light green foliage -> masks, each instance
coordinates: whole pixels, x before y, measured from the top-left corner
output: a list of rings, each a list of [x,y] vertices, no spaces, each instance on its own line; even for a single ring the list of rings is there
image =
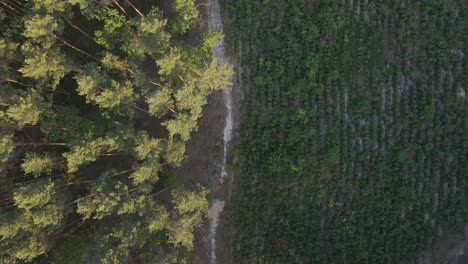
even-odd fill
[[[13,135],[11,134],[4,134],[6,135],[1,135],[0,140],[0,165],[3,165],[3,163],[7,162],[12,151],[14,150],[15,146],[13,139]]]
[[[31,153],[27,153],[21,165],[22,168],[26,174],[32,174],[36,177],[40,176],[42,174],[50,174],[52,171],[54,165],[54,161],[51,156],[45,154]]]
[[[209,54],[209,58],[211,59],[215,57],[215,55],[213,51],[213,47],[218,43],[222,41],[224,37],[223,33],[216,31],[211,31],[213,32],[204,33],[202,36],[202,45],[198,48],[204,52],[202,53]]]
[[[199,187],[198,190],[193,191],[181,190],[176,190],[172,193],[175,205],[175,214],[176,220],[171,222],[169,230],[169,242],[174,244],[176,246],[181,246],[191,250],[193,247],[193,231],[194,227],[201,224],[208,211],[207,189]]]
[[[182,141],[175,139],[171,139],[167,141],[167,144],[163,157],[168,163],[174,166],[180,166],[184,158],[185,150],[185,143]]]
[[[172,138],[177,135],[179,135],[182,140],[185,141],[189,140],[191,132],[197,129],[197,121],[196,116],[193,116],[189,114],[184,113],[180,113],[175,119],[171,119],[166,121],[162,123],[168,130],[169,132],[170,138]]]
[[[203,70],[197,70],[198,78],[198,86],[202,89],[223,89],[231,86],[232,84],[230,79],[234,72],[232,66],[225,64],[219,66],[215,58],[214,57],[208,67]]]
[[[123,59],[120,58],[120,57],[109,52],[105,52],[101,60],[104,65],[105,66],[109,69],[113,69],[121,71],[124,71],[129,67],[127,62]]]
[[[110,79],[106,72],[101,69],[97,64],[91,63],[85,66],[85,70],[76,75],[75,78],[78,84],[77,90],[79,94],[86,97],[87,102],[93,102],[106,109],[118,110],[122,107],[131,105],[136,98],[133,92],[133,84],[129,81],[121,83]],[[107,56],[107,59],[115,61],[115,57]],[[110,63],[112,61],[105,61]]]
[[[47,242],[45,237],[43,236],[37,237],[39,236],[31,236],[33,237],[28,237],[23,241],[17,244],[16,248],[14,248],[14,256],[19,259],[29,262],[40,255],[44,254],[46,252],[47,246]]]
[[[152,263],[186,262],[193,244],[193,231],[202,223],[207,211],[207,190],[185,191],[177,183],[173,170],[183,162],[185,151],[185,143],[196,128],[207,98],[212,90],[229,84],[228,67],[218,65],[214,60],[213,46],[221,37],[220,33],[200,34],[199,30],[190,31],[199,15],[195,0],[175,0],[172,7],[162,3],[149,1],[79,0],[39,0],[19,1],[13,0],[4,5],[0,12],[2,31],[0,42],[0,169],[4,186],[18,186],[4,189],[5,204],[0,208],[0,263],[46,262],[57,263],[121,263],[135,261],[137,255],[143,257],[141,261]],[[89,234],[88,245],[61,249],[62,240],[81,232]],[[58,258],[56,251],[70,251]],[[174,201],[169,191],[180,187],[174,194]]]
[[[147,230],[138,219],[130,218],[131,222],[121,222],[115,225],[112,230],[103,236],[103,241],[100,246],[105,250],[103,256],[100,258],[99,263],[120,263],[125,262],[125,259],[128,259],[129,253],[131,249],[136,247],[138,248],[144,245],[146,239],[149,238]],[[117,246],[115,246],[115,240],[119,242]]]
[[[45,9],[48,13],[61,12],[65,11],[68,8],[73,5],[79,5],[80,9],[86,9],[89,5],[93,3],[93,1],[83,0],[64,0],[60,1],[54,0],[34,0],[34,8],[38,10],[41,9]]]
[[[142,132],[138,134],[137,138],[137,142],[138,142],[134,149],[135,155],[139,160],[143,160],[148,158],[152,158],[154,159],[158,158],[160,153],[162,152],[163,148],[162,140],[158,138],[150,138],[150,137],[147,132]]]
[[[50,85],[54,88],[58,85],[60,80],[65,74],[69,72],[70,68],[66,61],[65,55],[57,48],[43,48],[35,46],[28,42],[22,46],[22,51],[25,58],[23,66],[19,70],[23,75],[25,77],[29,77],[37,80],[41,80],[47,83],[50,82]]]
[[[149,182],[153,184],[159,179],[159,172],[161,171],[162,167],[160,163],[160,157],[161,153],[164,149],[163,143],[161,139],[154,138],[150,138],[146,132],[142,132],[137,135],[137,139],[138,144],[134,148],[135,157],[139,160],[143,162],[139,163],[135,163],[133,167],[134,171],[130,177],[132,178],[135,185],[139,185],[145,182]]]
[[[161,206],[155,206],[152,211],[153,212],[149,215],[148,224],[148,230],[151,232],[155,232],[160,231],[165,229],[170,220],[168,211],[163,207]]]
[[[83,216],[83,221],[90,218],[97,219],[101,219],[117,211],[119,206],[127,196],[128,186],[113,177],[108,172],[99,177],[98,181],[92,185],[91,189],[92,197],[86,197],[77,201],[77,212]]]
[[[13,193],[13,197],[15,204],[18,208],[23,209],[30,210],[36,207],[40,207],[46,204],[52,200],[55,196],[54,182],[49,179],[43,179],[41,180],[27,184],[28,185],[19,188]]]
[[[82,216],[83,221],[91,218],[96,209],[96,207],[94,203],[93,198],[88,196],[86,196],[78,199],[76,203],[77,207],[76,212]]]
[[[194,190],[187,190],[177,189],[172,192],[172,195],[174,199],[175,207],[177,214],[182,215],[189,215],[197,221],[201,221],[208,211],[208,202],[207,198],[208,190],[198,185],[198,188]]]
[[[6,116],[16,122],[18,126],[22,127],[28,124],[33,125],[37,124],[40,120],[41,115],[45,108],[45,103],[41,95],[35,90],[31,88],[30,92],[18,98],[16,102],[10,105],[6,112]]]
[[[52,225],[58,225],[62,220],[64,216],[63,211],[63,205],[55,204],[49,204],[39,208],[31,210],[30,214],[31,213],[34,225],[39,228],[43,228]]]
[[[168,52],[161,58],[157,60],[156,59],[156,63],[159,67],[159,74],[163,76],[171,76],[175,70],[179,67],[183,65],[182,64],[181,58],[182,56],[179,51],[178,48],[173,48]]]
[[[173,107],[173,101],[171,97],[171,92],[168,88],[163,88],[147,96],[147,101],[149,108],[149,113],[157,117],[162,117],[169,111],[168,107]]]
[[[107,264],[120,263],[129,255],[129,251],[121,246],[119,246],[115,248],[109,248],[105,253],[103,257],[98,260],[100,262],[98,263]]]
[[[177,247],[184,247],[188,250],[192,250],[193,246],[194,234],[193,236],[194,223],[191,218],[187,217],[182,217],[172,221],[168,231],[169,239],[168,241]]]
[[[167,19],[164,19],[160,10],[156,9],[152,9],[148,14],[140,19],[137,24],[138,31],[137,31],[140,38],[139,40],[141,43],[140,52],[145,52],[150,54],[159,53],[163,52],[169,45],[170,38],[170,34],[164,30],[167,23]]]
[[[119,147],[118,143],[115,138],[104,137],[106,138],[99,138],[92,140],[85,141],[75,146],[68,152],[62,155],[67,159],[68,171],[70,173],[76,172],[78,170],[79,166],[84,165],[96,160],[101,153],[116,151]]]
[[[134,185],[138,185],[142,183],[147,181],[151,183],[153,183],[157,182],[158,178],[159,171],[162,169],[160,164],[158,160],[156,159],[150,159],[140,164],[138,164],[133,167],[135,171],[134,172],[130,177],[133,181]]]
[[[0,241],[2,241],[8,238],[12,238],[13,237],[17,234],[21,227],[17,224],[16,219],[16,215],[10,214],[2,213],[0,216]]]
[[[151,206],[153,202],[153,201],[149,199],[143,194],[136,193],[132,193],[130,194],[129,194],[127,199],[124,199],[118,211],[117,210],[117,215],[129,214],[133,214],[138,213],[140,217],[141,216],[149,209],[153,206]]]
[[[185,83],[183,87],[176,92],[174,96],[176,100],[177,105],[177,109],[182,110],[188,110],[191,114],[193,118],[198,119],[202,114],[202,108],[207,102],[206,98],[207,92],[202,90],[203,91],[198,90],[194,83]]]
[[[103,22],[104,24],[103,28],[99,30],[95,31],[96,42],[104,47],[109,50],[113,50],[119,48],[122,50],[127,51],[130,49],[130,45],[132,37],[131,33],[132,31],[129,26],[130,26],[126,21],[125,16],[120,14],[117,9],[103,9],[105,8],[96,10],[96,19]]]
[[[135,99],[133,92],[133,85],[130,81],[126,81],[126,82],[122,84],[113,80],[111,82],[111,87],[102,91],[97,97],[96,95],[95,101],[100,107],[105,108],[118,108],[119,106],[132,104]]]
[[[35,15],[29,19],[25,21],[25,30],[23,33],[24,36],[30,38],[30,41],[40,43],[45,48],[50,48],[55,42],[54,35],[56,32],[60,34],[63,29],[63,25],[58,22],[53,16],[49,15]]]
[[[34,0],[34,8],[37,9],[44,9],[48,12],[51,13],[57,11],[64,11],[65,9],[66,1],[46,0]]]
[[[174,32],[181,34],[185,33],[191,26],[193,22],[198,16],[199,14],[195,4],[195,0],[175,0],[174,3],[175,19],[173,20],[172,27]]]
[[[54,188],[54,184],[48,179],[44,179],[25,186],[21,187],[14,192],[14,197],[15,203],[20,210],[10,211],[2,216],[2,221],[0,225],[0,234],[1,238],[0,243],[3,246],[8,245],[4,253],[23,261],[29,262],[40,255],[44,254],[46,249],[50,246],[50,242],[47,238],[47,233],[53,233],[60,226],[64,217],[64,206],[63,201],[57,203],[58,200]],[[15,264],[17,260],[10,262]]]
[[[142,17],[138,24],[138,27],[139,31],[149,33],[156,33],[161,32],[165,34],[168,34],[164,32],[164,27],[165,27],[167,23],[167,19],[164,19],[160,10],[156,9],[152,9],[146,16]]]
[[[109,85],[108,75],[101,69],[101,67],[94,63],[90,63],[85,65],[83,70],[73,78],[77,79],[76,80],[78,85],[77,90],[80,95],[85,97],[87,103],[95,101],[100,92]]]

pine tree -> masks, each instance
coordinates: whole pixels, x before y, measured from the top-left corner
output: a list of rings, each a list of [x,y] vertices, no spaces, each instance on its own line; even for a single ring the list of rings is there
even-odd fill
[[[63,154],[67,161],[68,173],[76,172],[81,165],[85,165],[96,160],[100,154],[107,152],[111,152],[116,150],[120,147],[116,138],[105,137],[81,142],[80,144],[76,145],[68,152]]]
[[[94,195],[85,197],[77,201],[77,212],[83,216],[83,221],[90,218],[97,219],[101,219],[114,213],[118,210],[121,203],[127,194],[129,189],[128,186],[116,179],[109,173],[104,173],[92,186],[90,192]]]
[[[163,53],[169,46],[170,34],[164,30],[167,23],[167,19],[164,19],[160,10],[156,9],[152,9],[146,16],[140,18],[136,24],[137,28],[138,39],[141,44],[142,45],[138,45],[141,51],[135,51],[135,49],[131,49],[134,53],[138,52],[139,53],[158,54]]]
[[[25,21],[25,30],[23,33],[24,36],[29,38],[31,42],[38,43],[42,45],[46,49],[50,48],[56,41],[54,37],[55,33],[61,33],[64,27],[62,23],[59,23],[53,16],[49,15],[35,15],[29,19]]]
[[[32,45],[31,43],[27,42],[22,47],[22,52],[25,57],[23,66],[19,70],[23,75],[25,77],[29,77],[34,79],[40,81],[40,84],[49,84],[51,87],[56,88],[62,78],[71,70],[71,66],[67,63],[67,59],[63,53],[57,48],[44,48]]]
[[[146,131],[141,131],[136,137],[136,144],[133,151],[135,156],[138,160],[155,159],[159,158],[160,154],[164,149],[163,140],[158,138],[151,138]]]
[[[113,50],[118,47],[124,51],[129,51],[132,37],[131,33],[132,31],[128,22],[126,22],[125,16],[121,15],[118,10],[105,8],[103,9],[98,9],[94,18],[105,23],[102,29],[95,31],[96,42],[104,47],[108,50]]]
[[[51,173],[54,166],[54,162],[53,158],[49,155],[45,154],[31,153],[27,153],[25,157],[21,166],[26,174],[33,174],[36,178],[40,176],[42,174],[49,174]]]
[[[133,181],[133,185],[138,185],[144,182],[156,183],[159,178],[158,175],[161,169],[162,169],[160,164],[158,160],[156,159],[149,159],[144,162],[139,164],[136,164],[133,166],[134,172],[130,177]]]
[[[157,60],[156,59],[156,63],[159,67],[159,71],[158,72],[161,76],[165,78],[170,77],[175,77],[174,74],[176,70],[180,70],[179,67],[183,67],[185,65],[184,64],[181,59],[182,59],[182,55],[178,48],[177,47],[173,47],[163,57]]]
[[[11,134],[0,134],[0,165],[2,165],[8,161],[10,155],[13,151],[15,147],[15,145],[13,139],[13,135]]]
[[[11,63],[15,61],[17,58],[17,54],[16,49],[17,51],[18,44],[5,37],[0,39],[0,80],[1,82],[6,81],[17,81],[13,79],[10,77],[14,74],[10,72],[10,67]],[[5,35],[6,35],[10,32],[5,32],[4,36]]]
[[[101,108],[108,109],[119,112],[121,110],[128,110],[130,106],[134,104],[134,102],[137,98],[135,94],[133,85],[129,80],[122,83],[116,81],[109,78],[108,74],[95,63],[92,63],[85,66],[85,70],[81,71],[75,78],[78,84],[78,93],[81,95],[86,97],[87,101],[95,103],[101,107]],[[109,55],[107,58],[110,59]]]
[[[30,210],[34,208],[40,207],[50,202],[55,196],[54,182],[49,179],[42,179],[37,181],[21,187],[13,193],[13,197],[15,204],[18,208],[23,209]]]
[[[194,0],[175,0],[174,2],[175,18],[172,24],[173,31],[178,32],[176,33],[182,34],[186,32],[191,26],[194,20],[198,17],[199,13]]]
[[[212,33],[200,37],[198,32],[188,32],[198,17],[198,10],[193,0],[176,0],[172,9],[174,16],[167,17],[164,5],[150,7],[136,2],[111,0],[100,1],[70,0],[57,1],[47,0],[7,1],[8,9],[0,10],[2,33],[0,41],[0,168],[3,183],[13,187],[2,194],[6,202],[0,206],[0,262],[14,263],[33,262],[55,248],[62,238],[78,229],[96,238],[96,243],[81,261],[93,263],[119,263],[131,261],[134,256],[149,247],[165,254],[153,258],[155,263],[174,260],[183,260],[193,245],[193,231],[202,223],[208,208],[206,189],[190,190],[178,185],[169,170],[181,165],[185,157],[185,143],[196,128],[209,92],[230,85],[231,68],[214,62],[213,46],[220,34]],[[196,36],[201,42],[190,41],[188,37]]]
[[[193,247],[193,230],[196,226],[201,224],[208,211],[208,202],[206,197],[208,192],[206,189],[199,187],[198,190],[191,191],[183,190],[174,190],[172,194],[174,198],[175,208],[175,213],[173,217],[174,218],[169,227],[169,242],[177,246],[181,246],[191,250]]]
[[[163,154],[163,158],[170,164],[174,166],[180,166],[185,157],[184,155],[185,153],[185,143],[182,141],[174,138],[167,141],[166,142],[166,146],[165,150]]]
[[[17,98],[16,102],[12,103],[8,108],[5,114],[6,117],[16,122],[16,123],[20,128],[28,124],[33,125],[37,124],[40,120],[41,114],[46,110],[47,106],[45,101],[42,96],[38,91],[34,89],[30,89],[27,93]]]
[[[123,72],[130,68],[129,67],[128,62],[120,57],[109,52],[105,52],[103,56],[102,57],[101,61],[105,67],[109,70],[117,70],[121,72]]]
[[[181,110],[185,110],[189,111],[193,119],[198,119],[202,114],[202,110],[203,106],[207,103],[206,96],[209,94],[203,90],[199,90],[193,82],[186,82],[182,88],[177,91],[174,95],[175,99],[176,99],[177,109]]]
[[[53,142],[69,142],[73,143],[88,139],[100,137],[104,136],[107,128],[111,126],[106,119],[105,119],[100,115],[90,115],[92,114],[84,115],[78,108],[71,106],[55,106],[52,111],[41,119],[41,130],[48,139]]]
[[[197,70],[198,80],[198,86],[202,89],[223,89],[231,86],[232,84],[230,79],[234,72],[231,66],[225,64],[219,65],[214,57],[211,62],[208,67],[202,70]]]
[[[182,140],[185,141],[189,140],[191,132],[197,129],[197,117],[189,114],[184,113],[180,113],[175,119],[171,119],[166,121],[162,123],[167,129],[169,132],[170,138],[174,138],[174,136],[179,135]]]
[[[174,108],[174,102],[172,98],[172,94],[170,90],[166,88],[162,88],[162,89],[156,91],[148,95],[146,98],[149,108],[149,113],[157,117],[162,117],[167,113],[171,110],[170,109]]]

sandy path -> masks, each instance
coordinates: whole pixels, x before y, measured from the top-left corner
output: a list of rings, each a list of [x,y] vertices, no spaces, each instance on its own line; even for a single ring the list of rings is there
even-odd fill
[[[233,115],[233,102],[232,91],[226,88],[223,92],[223,100],[225,107],[225,122],[223,132],[223,156],[221,168],[219,175],[219,183],[215,183],[222,189],[225,178],[231,176],[226,167],[228,156],[229,146],[232,136],[234,124]],[[210,226],[209,231],[210,248],[209,259],[209,264],[217,264],[217,240],[220,236],[217,235],[219,220],[221,214],[224,208],[225,202],[224,200],[226,195],[225,192],[222,192],[215,196],[212,205],[209,211]],[[207,22],[209,31],[218,31],[223,32],[223,26],[221,18],[220,7],[218,0],[207,0],[208,11]],[[222,64],[229,63],[225,52],[224,39],[215,45],[214,50],[218,63]]]

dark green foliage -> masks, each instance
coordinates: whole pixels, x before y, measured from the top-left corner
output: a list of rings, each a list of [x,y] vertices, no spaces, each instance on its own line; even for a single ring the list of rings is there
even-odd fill
[[[46,135],[48,139],[54,142],[72,142],[88,138],[95,138],[103,135],[107,128],[105,119],[91,115],[87,115],[80,113],[76,107],[70,106],[66,107],[58,106],[52,115],[46,116],[42,122],[41,130]]]
[[[226,21],[233,21],[227,35],[231,53],[241,64],[242,72],[238,80],[245,90],[240,145],[241,169],[236,175],[232,219],[235,229],[233,263],[411,263],[438,239],[439,232],[460,227],[468,222],[466,189],[467,123],[466,87],[467,41],[465,30],[467,7],[463,1],[305,1],[301,0],[279,1],[223,0]]]

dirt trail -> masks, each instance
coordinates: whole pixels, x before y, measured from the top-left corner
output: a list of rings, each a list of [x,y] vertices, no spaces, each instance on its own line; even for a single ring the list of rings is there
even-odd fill
[[[239,106],[242,99],[242,93],[239,84],[235,84],[233,88],[214,92],[208,98],[208,104],[204,107],[203,116],[200,120],[198,131],[192,134],[186,145],[186,158],[181,166],[175,170],[177,182],[181,185],[200,184],[210,188],[210,207],[207,221],[202,229],[198,231],[195,236],[194,250],[191,263],[198,264],[214,264],[218,263],[231,264],[231,247],[230,228],[224,219],[225,210],[229,205],[232,183],[234,178],[232,169],[233,163],[232,147],[237,139],[237,133],[239,125]],[[223,32],[223,27],[220,10],[220,6],[217,0],[206,0],[204,11],[204,23],[200,30],[217,31]],[[214,46],[214,51],[219,63],[232,63],[225,53],[224,40]],[[240,83],[237,78],[232,78],[235,83]],[[236,73],[236,77],[241,76]]]
[[[230,188],[223,185],[225,178],[230,176],[227,167],[229,144],[232,138],[232,134],[234,125],[233,114],[233,102],[232,91],[226,88],[223,92],[223,100],[225,107],[225,123],[223,131],[223,158],[221,168],[219,175],[219,182],[217,187],[221,189]],[[218,229],[219,218],[224,208],[226,192],[224,191],[214,195],[214,199],[211,207],[209,211],[210,226],[209,231],[210,248],[209,261],[210,264],[217,264],[217,240],[220,236],[217,235]],[[223,32],[223,26],[221,18],[220,6],[218,0],[207,0],[207,16],[208,30]],[[228,63],[225,51],[224,39],[215,45],[214,50],[218,63],[223,64]]]

